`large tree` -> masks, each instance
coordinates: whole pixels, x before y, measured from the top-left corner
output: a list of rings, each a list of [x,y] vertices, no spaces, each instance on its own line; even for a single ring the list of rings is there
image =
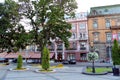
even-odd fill
[[[69,30],[71,29],[71,25],[65,21],[65,15],[70,16],[70,17],[73,16],[75,9],[77,8],[75,0],[40,0],[32,1],[32,2],[29,0],[21,0],[19,1],[23,2],[24,6],[24,14],[27,18],[31,20],[32,30],[29,32],[33,35],[32,37],[32,41],[36,44],[40,46],[42,52],[44,47],[45,46],[50,43],[51,43],[51,40],[54,40],[59,39],[64,42],[64,43],[67,48],[69,44],[68,39],[71,35],[70,31]]]
[[[21,18],[19,14],[19,6],[15,1],[11,0],[5,0],[5,3],[0,3],[0,49],[1,49],[0,51],[6,50],[10,51],[16,49],[15,51],[19,49],[20,48],[25,48],[26,42],[27,38],[26,40],[28,34],[26,33],[24,27],[19,23]]]

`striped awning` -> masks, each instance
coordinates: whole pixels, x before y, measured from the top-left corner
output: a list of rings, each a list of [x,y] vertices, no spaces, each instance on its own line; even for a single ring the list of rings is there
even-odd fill
[[[19,56],[17,55],[22,55],[23,58],[35,58],[33,59],[41,58],[41,56],[40,52],[23,52],[19,53],[1,53],[0,56],[2,58],[17,58]],[[55,53],[50,53],[50,58],[52,58],[54,54]]]

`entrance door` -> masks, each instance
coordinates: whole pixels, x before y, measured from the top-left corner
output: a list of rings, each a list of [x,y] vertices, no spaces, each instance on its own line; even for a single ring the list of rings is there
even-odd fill
[[[60,62],[62,61],[62,52],[59,52],[57,58],[59,63]]]

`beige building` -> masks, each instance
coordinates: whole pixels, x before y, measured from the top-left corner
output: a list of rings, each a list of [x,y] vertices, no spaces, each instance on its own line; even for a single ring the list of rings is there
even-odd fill
[[[90,14],[88,16],[88,29],[89,43],[91,48],[92,46],[97,53],[98,51],[99,57],[100,55],[100,59],[105,59],[103,60],[110,61],[111,59],[111,47],[114,39],[118,39],[116,40],[120,41],[120,5],[111,5],[107,6],[93,7],[90,10]]]

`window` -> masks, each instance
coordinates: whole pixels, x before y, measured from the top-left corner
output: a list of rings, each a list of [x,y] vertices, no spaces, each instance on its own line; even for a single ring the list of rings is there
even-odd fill
[[[75,30],[76,29],[76,25],[74,24],[72,24],[72,30]]]
[[[64,49],[63,48],[62,43],[61,43],[57,45],[57,49],[60,50]]]
[[[98,24],[97,20],[94,20],[93,23],[93,27],[94,29],[98,28]]]
[[[86,25],[85,23],[80,23],[79,26],[80,29],[85,29]]]
[[[108,19],[106,19],[106,28],[110,28],[110,20]]]
[[[76,38],[76,33],[72,33],[72,34],[71,38],[74,39]]]
[[[120,31],[118,34],[118,40],[120,43]]]
[[[82,38],[82,33],[80,33],[80,38]]]
[[[86,34],[84,32],[83,34],[83,38],[86,38]]]
[[[72,44],[73,49],[74,47],[75,49],[77,45],[74,41]]]
[[[68,54],[68,60],[73,59],[75,59],[75,54]]]
[[[110,32],[108,33],[106,33],[106,42],[108,42],[112,41],[112,36]]]
[[[80,60],[87,60],[87,56],[86,53],[81,53],[80,56]]]
[[[86,39],[86,33],[80,33],[80,37],[78,38],[82,39],[80,38],[85,39]]]
[[[94,42],[98,42],[99,40],[99,34],[100,33],[97,32],[93,33],[94,38]]]
[[[118,27],[120,24],[120,19],[117,19],[116,24]]]
[[[80,45],[80,50],[86,50],[86,43],[85,42],[81,42]]]

